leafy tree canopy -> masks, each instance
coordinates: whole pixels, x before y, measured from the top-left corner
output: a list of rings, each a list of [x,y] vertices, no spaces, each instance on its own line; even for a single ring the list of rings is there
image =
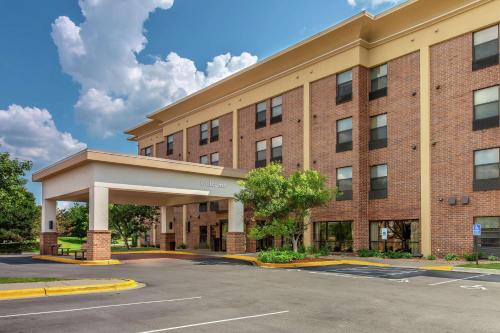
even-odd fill
[[[57,217],[58,230],[59,234],[69,236],[82,238],[86,237],[89,223],[89,213],[88,204],[83,204],[77,203],[72,206],[68,208],[60,210]]]
[[[311,170],[294,172],[288,177],[284,175],[282,165],[273,163],[263,168],[255,169],[250,172],[247,179],[240,181],[240,184],[243,188],[235,197],[252,209],[256,221],[265,221],[250,230],[250,238],[260,239],[270,235],[277,237],[284,237],[292,242],[294,251],[298,251],[298,243],[307,225],[304,220],[309,214],[312,208],[324,205],[331,200],[337,189],[326,187],[326,178],[317,171]]]
[[[139,233],[146,231],[148,227],[145,222],[155,220],[157,219],[157,208],[148,206],[131,205],[127,204],[123,205],[111,204],[109,212],[109,227],[121,236],[120,237],[124,240],[127,249],[131,248],[128,241],[130,237],[137,237]]]
[[[33,226],[39,214],[39,210],[36,204],[34,195],[26,189],[26,184],[25,173],[31,169],[32,165],[31,161],[23,161],[11,158],[9,153],[4,152],[0,152],[0,242],[11,241],[25,241],[34,239]]]

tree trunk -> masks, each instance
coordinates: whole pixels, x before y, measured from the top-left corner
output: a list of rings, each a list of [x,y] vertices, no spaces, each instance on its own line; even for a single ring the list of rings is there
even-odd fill
[[[124,237],[125,247],[126,245],[127,250],[131,249],[130,248],[129,242],[128,241],[128,237]]]
[[[298,251],[298,239],[299,241],[298,237],[292,237],[292,238],[293,252],[297,253]]]

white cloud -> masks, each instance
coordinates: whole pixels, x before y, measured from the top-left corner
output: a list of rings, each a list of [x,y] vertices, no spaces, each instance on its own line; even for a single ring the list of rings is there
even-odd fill
[[[54,122],[51,115],[47,110],[34,107],[24,107],[17,105],[10,105],[7,110],[0,110],[0,150],[9,152],[14,157],[23,159],[32,160],[35,164],[35,168],[45,165],[86,148],[85,144],[72,137],[71,133],[59,131]]]
[[[60,62],[62,69],[81,85],[80,97],[75,105],[77,118],[88,126],[89,130],[97,136],[106,137],[143,120],[145,115],[257,62],[257,57],[245,52],[238,56],[227,53],[215,57],[208,63],[205,71],[198,70],[193,61],[171,52],[164,58],[157,58],[153,64],[142,64],[137,58],[137,54],[145,48],[147,41],[145,34],[144,25],[150,14],[159,9],[168,10],[173,4],[173,0],[80,0],[79,4],[85,19],[80,25],[76,25],[70,18],[63,16],[56,19],[52,25],[52,38],[58,49]]]
[[[375,8],[381,5],[387,4],[391,5],[395,5],[404,1],[406,0],[347,0],[347,2],[350,6],[355,7],[359,6],[363,8]]]

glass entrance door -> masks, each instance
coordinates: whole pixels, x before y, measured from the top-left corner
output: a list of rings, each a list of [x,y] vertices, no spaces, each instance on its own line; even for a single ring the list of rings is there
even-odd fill
[[[202,249],[206,249],[207,247],[207,226],[200,226],[199,229],[199,248]]]
[[[220,230],[219,235],[221,235],[220,240],[221,238],[220,247],[220,251],[226,252],[226,235],[228,231],[228,220],[220,220],[219,222],[219,226]]]

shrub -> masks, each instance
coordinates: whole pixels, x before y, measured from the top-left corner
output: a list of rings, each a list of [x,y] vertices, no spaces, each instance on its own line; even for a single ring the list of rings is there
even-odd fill
[[[187,245],[183,243],[180,243],[177,247],[177,249],[187,249]]]
[[[493,255],[489,255],[487,259],[491,261],[498,261],[499,259],[499,257]]]
[[[476,259],[476,254],[474,253],[466,253],[468,254],[464,254],[463,256],[466,261],[475,261]]]
[[[428,260],[436,260],[436,256],[431,254],[432,255],[429,255],[425,258]]]
[[[390,252],[383,253],[383,257],[393,259],[408,259],[412,258],[412,254],[408,252],[396,251],[388,251]]]
[[[267,263],[287,263],[291,262],[295,260],[300,260],[305,258],[305,253],[295,252],[287,250],[277,250],[273,249],[273,250],[264,251],[259,253],[258,258],[261,261]]]
[[[331,252],[329,247],[327,245],[319,248],[315,246],[310,246],[306,249],[306,253],[310,255],[312,255],[316,257],[323,256],[328,256],[330,253]]]
[[[383,254],[382,253],[376,250],[366,249],[361,249],[357,251],[358,256],[363,257],[379,257]]]
[[[24,252],[33,251],[39,248],[39,242],[35,241],[26,241],[24,242],[12,242],[0,243],[0,253],[3,254],[18,254]]]
[[[460,260],[460,259],[459,255],[458,255],[454,253],[449,253],[445,255],[444,259],[447,261],[456,261]]]

